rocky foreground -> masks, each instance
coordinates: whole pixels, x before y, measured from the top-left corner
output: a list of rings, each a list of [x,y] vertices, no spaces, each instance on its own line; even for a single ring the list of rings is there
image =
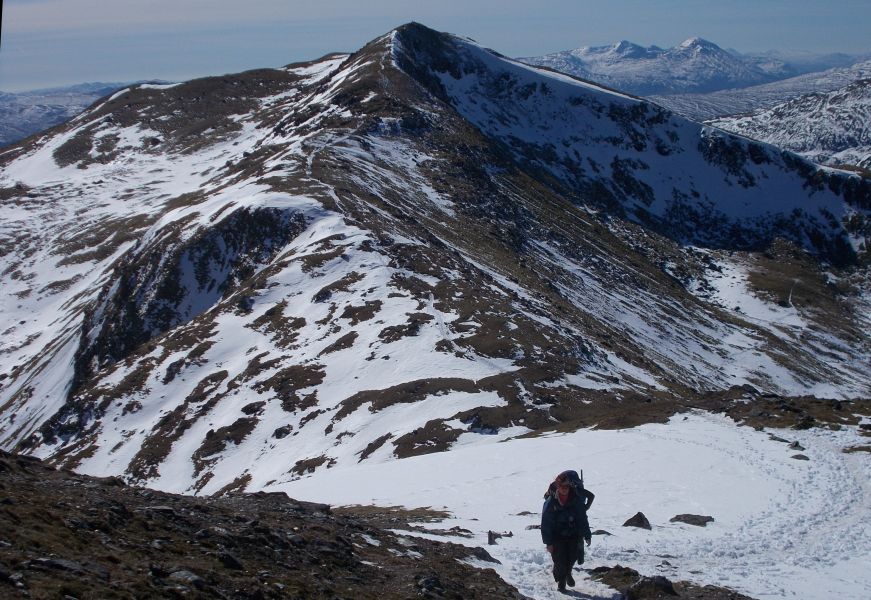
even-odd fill
[[[402,535],[421,527],[410,524],[438,520],[448,516],[433,510],[360,507],[333,510],[326,505],[295,501],[282,493],[234,494],[212,498],[175,495],[126,485],[118,478],[95,478],[55,469],[37,459],[0,452],[0,598],[66,598],[313,598],[449,598],[454,599],[525,598],[501,579],[493,569],[479,567],[495,561],[484,549]],[[747,598],[728,590],[669,581],[662,577],[646,577],[620,565],[589,570],[589,576],[619,591],[606,597],[645,599],[675,597],[703,600],[743,600]],[[432,533],[473,536],[471,532],[428,530]]]
[[[93,478],[51,468],[36,459],[1,453],[0,466],[0,597],[61,598],[340,598],[354,599],[369,598],[523,598],[491,569],[474,568],[465,560],[493,561],[483,549],[402,536],[386,528],[408,528],[408,522],[425,520],[431,516],[424,512],[403,512],[387,509],[344,514],[325,505],[298,502],[281,493],[233,495],[217,498],[187,497],[127,486],[116,478]]]

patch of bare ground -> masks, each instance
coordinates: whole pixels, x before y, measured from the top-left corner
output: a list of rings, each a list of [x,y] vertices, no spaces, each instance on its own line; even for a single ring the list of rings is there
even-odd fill
[[[678,598],[690,600],[753,600],[752,598],[726,588],[714,586],[701,586],[683,581],[673,582],[660,575],[652,576],[644,576],[630,568],[617,565],[612,567],[604,566],[588,570],[592,579],[605,584],[620,592],[622,598],[629,600],[664,600],[674,598]]]
[[[340,279],[320,289],[313,297],[312,301],[316,303],[325,302],[331,298],[334,293],[350,291],[350,287],[354,284],[364,279],[364,275],[357,272],[353,272],[346,275]]]
[[[300,476],[313,473],[319,468],[326,465],[326,468],[330,468],[337,463],[335,459],[322,455],[321,456],[298,460],[288,472],[293,475]]]
[[[313,391],[307,394],[301,395],[299,391],[317,386],[324,381],[325,375],[324,366],[319,364],[309,364],[307,365],[294,365],[280,369],[273,375],[267,379],[257,382],[254,386],[255,391],[262,392],[272,391],[274,395],[281,403],[282,409],[289,413],[309,409],[317,404],[317,392]]]
[[[368,507],[331,510],[330,506],[296,501],[281,493],[229,493],[217,498],[173,495],[126,485],[117,478],[98,479],[49,468],[35,459],[0,452],[0,511],[4,524],[0,549],[0,593],[3,597],[58,598],[248,598],[277,599],[281,598],[387,600],[426,597],[460,600],[523,599],[518,592],[499,578],[493,569],[474,569],[464,561],[484,550],[418,538],[404,538],[389,530],[441,517],[434,511]]]
[[[769,246],[764,253],[752,255],[753,261],[749,276],[749,282],[752,290],[764,298],[785,307],[792,307],[824,331],[831,332],[850,340],[860,339],[864,333],[855,329],[855,317],[848,301],[852,290],[839,283],[832,283],[813,257],[793,243],[778,237]]]
[[[696,410],[725,414],[739,424],[761,429],[765,428],[858,427],[863,416],[871,418],[871,400],[829,400],[812,397],[786,398],[760,394],[751,388],[741,387],[699,395],[691,392],[681,395],[665,392],[645,393],[622,390],[596,390],[554,385],[547,370],[534,367],[525,367],[513,372],[494,376],[477,381],[432,379],[412,382],[384,390],[362,392],[344,401],[333,422],[337,422],[367,402],[373,402],[369,409],[373,412],[396,403],[418,401],[430,395],[452,391],[478,392],[485,391],[495,392],[506,402],[500,406],[479,407],[462,411],[446,419],[435,419],[393,441],[395,456],[402,457],[445,451],[463,433],[494,434],[506,427],[523,426],[530,430],[523,438],[554,431],[569,432],[584,428],[607,429],[625,429],[648,423],[665,423],[674,415]],[[447,427],[444,421],[459,419],[466,428]],[[388,439],[379,439],[369,453],[386,443]]]
[[[346,306],[339,318],[349,319],[352,326],[371,319],[379,312],[383,304],[381,300],[367,301],[362,306],[354,306],[350,305]]]
[[[108,219],[89,224],[86,228],[79,228],[74,232],[64,233],[58,241],[58,245],[54,247],[53,252],[62,257],[58,262],[57,266],[73,265],[93,261],[99,261],[109,257],[124,243],[138,239],[138,234],[156,221],[159,215],[156,213],[136,215],[128,218]]]
[[[39,290],[39,294],[52,295],[68,291],[70,288],[83,278],[83,275],[79,274],[72,278],[64,280],[53,281]]]
[[[225,450],[228,443],[239,445],[255,428],[260,419],[247,416],[238,418],[231,424],[214,430],[210,429],[206,434],[205,438],[198,449],[194,453],[192,457],[195,468],[195,476],[207,468],[214,461],[209,458]]]
[[[449,426],[445,423],[445,419],[432,419],[422,426],[396,439],[393,443],[394,447],[394,455],[398,458],[402,458],[446,451],[453,445],[464,431]]]
[[[384,528],[394,529],[417,530],[416,523],[439,523],[453,516],[449,512],[428,507],[408,508],[399,506],[383,507],[371,505],[351,505],[334,508],[333,512],[338,515],[346,515],[365,518],[367,522],[374,524]]]
[[[341,241],[345,239],[344,234],[337,234],[324,239],[320,241],[318,247],[312,252],[298,258],[301,263],[301,267],[304,273],[311,273],[321,268],[329,262],[343,255],[347,251],[347,247],[343,245],[333,245],[332,241]]]
[[[460,391],[472,393],[479,391],[476,385],[470,380],[455,378],[434,378],[407,382],[379,390],[367,390],[359,392],[342,401],[339,409],[333,419],[334,423],[342,420],[366,403],[371,403],[369,410],[374,413],[396,404],[417,402],[431,395],[445,394],[454,391]]]
[[[361,462],[366,459],[389,440],[393,437],[393,434],[387,433],[369,443],[359,454],[358,462]]]
[[[280,349],[287,349],[293,346],[299,335],[298,331],[306,325],[306,319],[299,317],[287,317],[283,313],[287,306],[287,301],[282,301],[268,309],[251,323],[246,326],[265,334],[271,334],[271,339]]]
[[[389,343],[397,341],[405,337],[410,337],[415,336],[419,333],[422,326],[435,319],[432,315],[425,313],[412,313],[407,315],[408,318],[405,324],[389,326],[379,332],[378,337],[385,343]]]
[[[871,417],[871,399],[837,400],[812,397],[782,397],[770,395],[760,395],[748,400],[735,401],[724,407],[723,412],[740,424],[760,429],[765,428],[781,428],[808,429],[814,427],[825,427],[837,429],[843,426],[858,426],[862,416]]]
[[[358,335],[357,331],[352,331],[347,333],[325,348],[318,354],[318,357],[345,349],[351,348]]]
[[[168,456],[173,444],[202,416],[209,413],[223,396],[213,394],[229,374],[226,370],[207,376],[199,382],[185,400],[163,416],[152,429],[129,464],[126,470],[134,481],[143,481],[157,476],[159,465]],[[193,405],[199,405],[206,402],[192,411]]]

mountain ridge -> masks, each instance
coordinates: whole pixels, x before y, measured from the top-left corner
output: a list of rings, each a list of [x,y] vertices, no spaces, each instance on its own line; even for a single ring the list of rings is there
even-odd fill
[[[2,442],[87,472],[112,473],[172,491],[208,494],[224,488],[246,489],[364,460],[377,462],[449,449],[461,440],[502,439],[559,428],[622,427],[664,419],[691,406],[722,410],[760,395],[862,397],[870,386],[862,371],[869,344],[863,329],[868,189],[862,179],[821,170],[796,156],[692,123],[631,97],[504,59],[470,42],[411,24],[379,38],[350,56],[338,55],[306,64],[164,86],[140,86],[118,92],[73,121],[2,153],[4,204],[10,213],[2,238],[20,250],[3,256],[4,310],[9,315],[0,395]],[[288,460],[254,473],[251,464],[271,455]]]
[[[844,87],[829,93],[814,93],[800,96],[768,109],[756,111],[752,114],[712,120],[709,124],[742,135],[767,142],[800,154],[815,162],[835,166],[847,164],[867,169],[871,166],[871,141],[868,134],[871,129],[871,79],[861,79]]]
[[[550,68],[642,96],[705,93],[728,89],[755,86],[827,69],[848,66],[861,58],[839,54],[815,57],[778,55],[778,53],[746,54],[720,48],[717,44],[699,37],[692,37],[671,48],[644,47],[625,40],[608,46],[586,46],[536,57],[519,58],[520,61]]]

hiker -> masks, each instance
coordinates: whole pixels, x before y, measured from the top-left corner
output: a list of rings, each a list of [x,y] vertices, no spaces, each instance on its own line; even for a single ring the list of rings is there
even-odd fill
[[[591,533],[587,516],[587,511],[593,502],[594,494],[585,489],[582,480],[575,471],[564,471],[558,475],[546,492],[541,521],[541,530],[542,540],[553,560],[553,573],[559,591],[565,591],[566,585],[574,586],[575,582],[572,576],[572,568],[575,562],[582,563],[584,551],[581,541],[583,539],[589,547],[591,543]]]

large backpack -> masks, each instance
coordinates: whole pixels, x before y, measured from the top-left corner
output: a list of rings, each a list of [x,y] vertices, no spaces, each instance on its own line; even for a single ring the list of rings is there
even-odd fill
[[[584,494],[583,471],[578,472],[573,470],[567,470],[559,474],[549,486],[544,496],[546,500],[555,494],[557,485],[557,480],[565,479],[574,489],[578,497],[584,498],[585,494]]]

